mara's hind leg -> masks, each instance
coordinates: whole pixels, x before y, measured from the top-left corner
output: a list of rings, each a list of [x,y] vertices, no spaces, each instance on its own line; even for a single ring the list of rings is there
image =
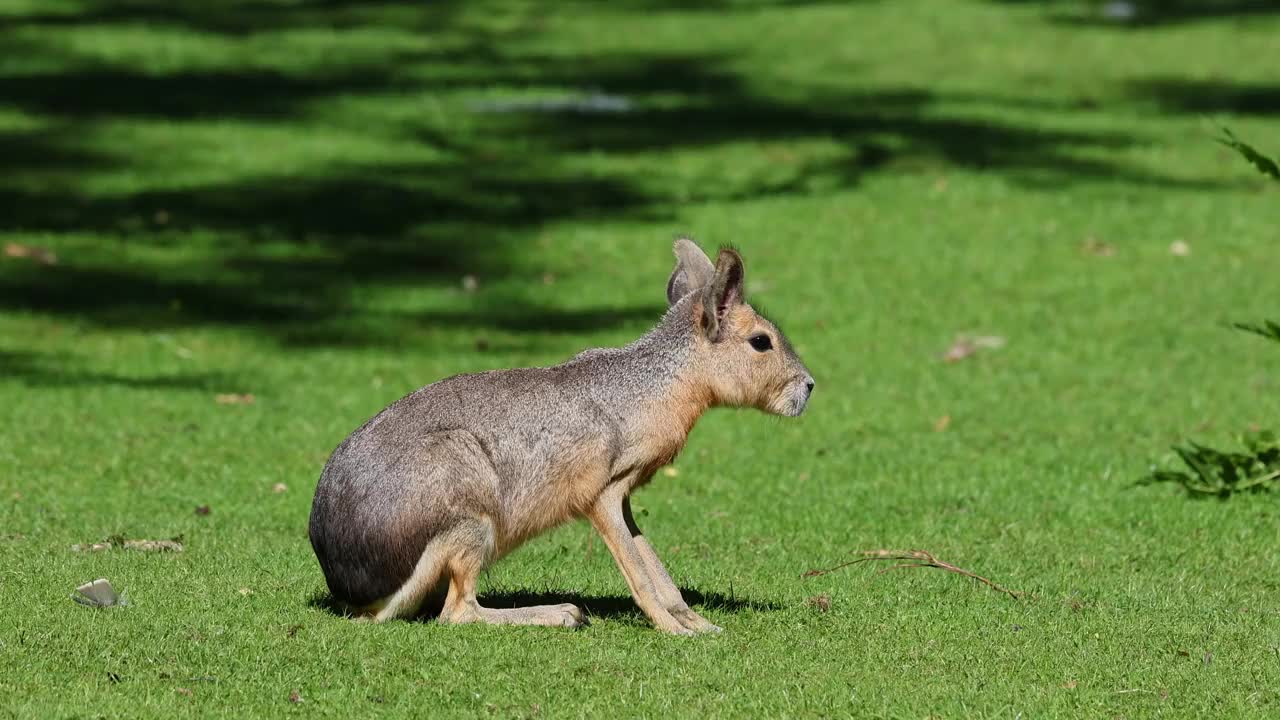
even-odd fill
[[[493,555],[494,532],[488,517],[497,510],[498,479],[479,441],[467,431],[448,430],[425,434],[417,448],[400,459],[393,473],[378,479],[382,484],[375,510],[366,518],[356,517],[354,521],[363,522],[378,539],[366,562],[386,562],[383,571],[405,578],[395,591],[363,609],[375,622],[412,617],[427,611],[440,612],[451,577],[450,564],[465,550],[485,561]],[[418,546],[423,548],[415,560],[411,559]]]
[[[411,617],[417,614],[430,596],[437,592],[445,578],[441,577],[445,571],[453,533],[433,538],[427,545],[415,566],[412,575],[393,595],[379,602],[376,606],[376,611],[365,618],[374,622],[383,622],[394,619]]]
[[[504,609],[485,608],[480,605],[476,596],[477,578],[493,549],[493,528],[488,522],[476,522],[474,532],[458,533],[452,546],[447,568],[450,583],[447,597],[439,617],[441,622],[458,624],[479,622],[493,624],[534,625],[577,628],[588,623],[582,611],[573,604],[544,605]]]

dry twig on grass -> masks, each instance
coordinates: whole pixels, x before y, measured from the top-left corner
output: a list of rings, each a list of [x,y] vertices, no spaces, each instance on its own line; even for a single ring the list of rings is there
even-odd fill
[[[916,567],[930,567],[944,570],[977,580],[999,592],[1007,594],[1015,599],[1021,599],[1024,593],[1008,589],[986,578],[967,570],[937,559],[931,553],[921,550],[913,550],[903,551],[880,549],[859,551],[857,558],[828,569],[822,570],[813,569],[804,573],[801,577],[809,577],[825,575],[849,566],[863,562],[880,560],[897,561],[897,564],[882,569],[876,574],[882,574],[892,570]]]

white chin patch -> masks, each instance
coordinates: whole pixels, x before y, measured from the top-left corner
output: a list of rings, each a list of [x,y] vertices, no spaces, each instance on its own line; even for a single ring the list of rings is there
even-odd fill
[[[804,411],[807,405],[807,398],[804,393],[792,391],[787,398],[782,414],[793,417],[801,415]]]

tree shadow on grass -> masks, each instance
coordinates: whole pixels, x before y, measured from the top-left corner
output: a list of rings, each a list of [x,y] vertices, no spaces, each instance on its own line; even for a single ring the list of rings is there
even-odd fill
[[[236,386],[234,378],[229,374],[213,372],[199,373],[178,373],[136,376],[107,373],[84,369],[76,358],[59,354],[0,350],[0,378],[13,379],[28,387],[81,387],[107,385],[136,389],[159,389],[169,391],[223,391]]]
[[[1054,21],[1070,25],[1095,26],[1138,30],[1199,22],[1254,18],[1280,14],[1280,4],[1270,0],[1128,0],[1121,2],[1066,0],[995,0],[1010,5],[1043,5],[1050,10],[1050,16]]]
[[[789,85],[785,96],[762,89],[731,54],[682,48],[550,54],[527,40],[544,31],[537,13],[486,26],[464,3],[322,0],[281,3],[172,3],[159,0],[85,1],[78,10],[13,12],[0,19],[0,37],[29,61],[0,71],[0,100],[38,127],[0,130],[1,234],[96,240],[87,260],[69,254],[54,268],[0,267],[0,306],[113,327],[167,328],[231,326],[259,332],[288,345],[374,345],[435,327],[585,334],[660,316],[658,303],[618,308],[560,308],[540,290],[542,253],[529,244],[560,222],[636,221],[671,226],[652,246],[660,254],[680,227],[674,224],[686,204],[832,192],[854,187],[867,175],[915,164],[998,173],[1017,183],[1049,187],[1092,181],[1203,188],[1210,186],[1105,160],[1142,140],[1126,133],[1057,129],[935,110],[942,103],[1000,104],[1001,98],[954,98],[924,87],[863,87],[854,79],[841,87]],[[483,279],[479,293],[453,296],[446,309],[388,313],[371,309],[362,299],[383,288],[456,288],[467,274]],[[672,152],[735,153],[717,160],[754,169],[703,179],[668,169]],[[334,137],[352,145],[319,151],[306,144],[289,162],[259,162],[276,155],[280,127],[297,137]],[[173,41],[219,48],[216,60],[175,64],[169,51]],[[263,59],[242,41],[258,35],[299,51]],[[761,5],[708,1],[667,6],[730,13]],[[105,46],[128,45],[124,59],[83,49],[86,32]],[[567,94],[569,102],[514,105],[531,95]],[[312,31],[331,32],[330,51],[316,54]],[[577,102],[587,92],[616,99],[603,108]],[[157,30],[156,46],[137,39],[140,24]],[[467,104],[466,95],[492,96],[498,102]],[[381,161],[359,155],[369,145],[379,148]],[[827,148],[814,156],[794,149],[817,144]]]
[[[1197,80],[1169,77],[1152,77],[1130,83],[1129,92],[1133,97],[1154,101],[1164,112],[1194,114],[1212,114],[1225,113],[1250,116],[1267,116],[1280,114],[1280,83],[1237,83],[1221,80]]]

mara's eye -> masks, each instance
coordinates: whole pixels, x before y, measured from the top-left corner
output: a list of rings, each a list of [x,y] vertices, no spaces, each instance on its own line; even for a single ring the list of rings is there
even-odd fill
[[[772,347],[771,339],[768,335],[763,333],[752,336],[747,340],[754,349],[759,352],[764,352],[770,350]]]

